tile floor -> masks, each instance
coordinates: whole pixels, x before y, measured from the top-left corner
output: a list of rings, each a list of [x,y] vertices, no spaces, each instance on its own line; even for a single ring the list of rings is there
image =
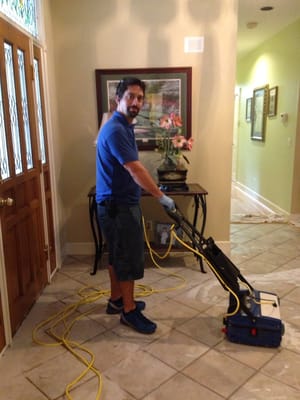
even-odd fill
[[[62,269],[55,275],[52,284],[47,287],[16,334],[12,345],[0,359],[0,400],[61,400],[65,399],[82,400],[183,400],[219,400],[223,399],[238,400],[292,400],[300,399],[300,228],[291,224],[267,223],[261,224],[231,224],[231,259],[256,289],[274,292],[281,298],[280,314],[285,326],[285,333],[279,348],[254,347],[229,342],[222,333],[222,318],[228,306],[228,296],[209,269],[203,275],[199,270],[199,264],[191,253],[175,253],[160,262],[162,270],[154,267],[149,257],[144,278],[137,289],[138,294],[152,294],[144,298],[147,304],[145,315],[159,323],[157,332],[152,335],[141,335],[120,324],[118,316],[105,314],[108,284],[107,274],[104,268],[100,268],[95,276],[90,275],[92,257],[67,257]],[[90,369],[63,346],[53,339],[54,334],[64,338],[66,345],[89,363],[94,355],[94,369]],[[32,331],[37,324],[56,314],[57,318],[38,330],[36,339],[44,345],[32,341]],[[75,387],[71,387],[69,398],[65,393],[68,384],[87,369],[87,373]],[[102,387],[101,397],[97,397],[100,380]],[[89,349],[91,356],[84,350]]]

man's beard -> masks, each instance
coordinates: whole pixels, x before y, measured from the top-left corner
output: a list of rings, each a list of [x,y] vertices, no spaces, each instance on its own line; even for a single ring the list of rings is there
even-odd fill
[[[136,107],[128,107],[127,110],[127,115],[132,118],[134,118],[138,115],[139,111],[140,110]]]

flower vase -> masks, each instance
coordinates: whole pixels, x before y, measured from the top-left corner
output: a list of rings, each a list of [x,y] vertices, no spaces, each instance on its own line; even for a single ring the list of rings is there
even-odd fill
[[[174,163],[170,158],[166,157],[161,165],[157,168],[158,182],[161,190],[166,191],[185,191],[189,189],[186,183],[187,175],[188,171],[184,164],[178,162]]]

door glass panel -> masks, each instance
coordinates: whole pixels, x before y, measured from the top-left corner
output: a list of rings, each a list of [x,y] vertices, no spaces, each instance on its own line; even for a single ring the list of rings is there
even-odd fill
[[[12,55],[12,47],[9,43],[4,43],[5,55],[5,65],[7,81],[7,86],[9,105],[10,120],[11,126],[12,138],[14,155],[15,167],[15,173],[19,175],[22,171],[22,159],[20,145],[19,129],[18,120],[16,98],[16,94],[14,76],[14,71]]]
[[[4,120],[3,104],[2,89],[1,80],[0,82],[0,170],[1,178],[2,180],[6,179],[10,177],[8,158],[7,147],[6,136],[6,132]]]
[[[46,164],[46,156],[45,147],[44,134],[43,121],[43,117],[41,99],[40,85],[39,76],[39,63],[37,59],[34,59],[34,80],[35,84],[36,102],[37,108],[38,130],[39,134],[40,152],[42,164]]]
[[[0,0],[0,11],[9,17],[27,31],[36,37],[38,36],[37,27],[37,9],[36,0]]]
[[[24,128],[26,148],[26,153],[27,169],[33,168],[32,150],[31,141],[31,136],[29,120],[28,104],[25,73],[24,58],[24,52],[18,49],[17,51],[18,57],[18,63],[20,79],[21,97],[22,111]]]

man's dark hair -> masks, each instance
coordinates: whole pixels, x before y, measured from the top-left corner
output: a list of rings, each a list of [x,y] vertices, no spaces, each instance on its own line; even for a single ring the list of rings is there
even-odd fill
[[[128,88],[128,86],[137,85],[143,90],[143,94],[145,95],[145,91],[146,87],[145,83],[139,79],[134,77],[124,77],[118,84],[116,91],[116,96],[117,96],[122,99],[123,95]]]

